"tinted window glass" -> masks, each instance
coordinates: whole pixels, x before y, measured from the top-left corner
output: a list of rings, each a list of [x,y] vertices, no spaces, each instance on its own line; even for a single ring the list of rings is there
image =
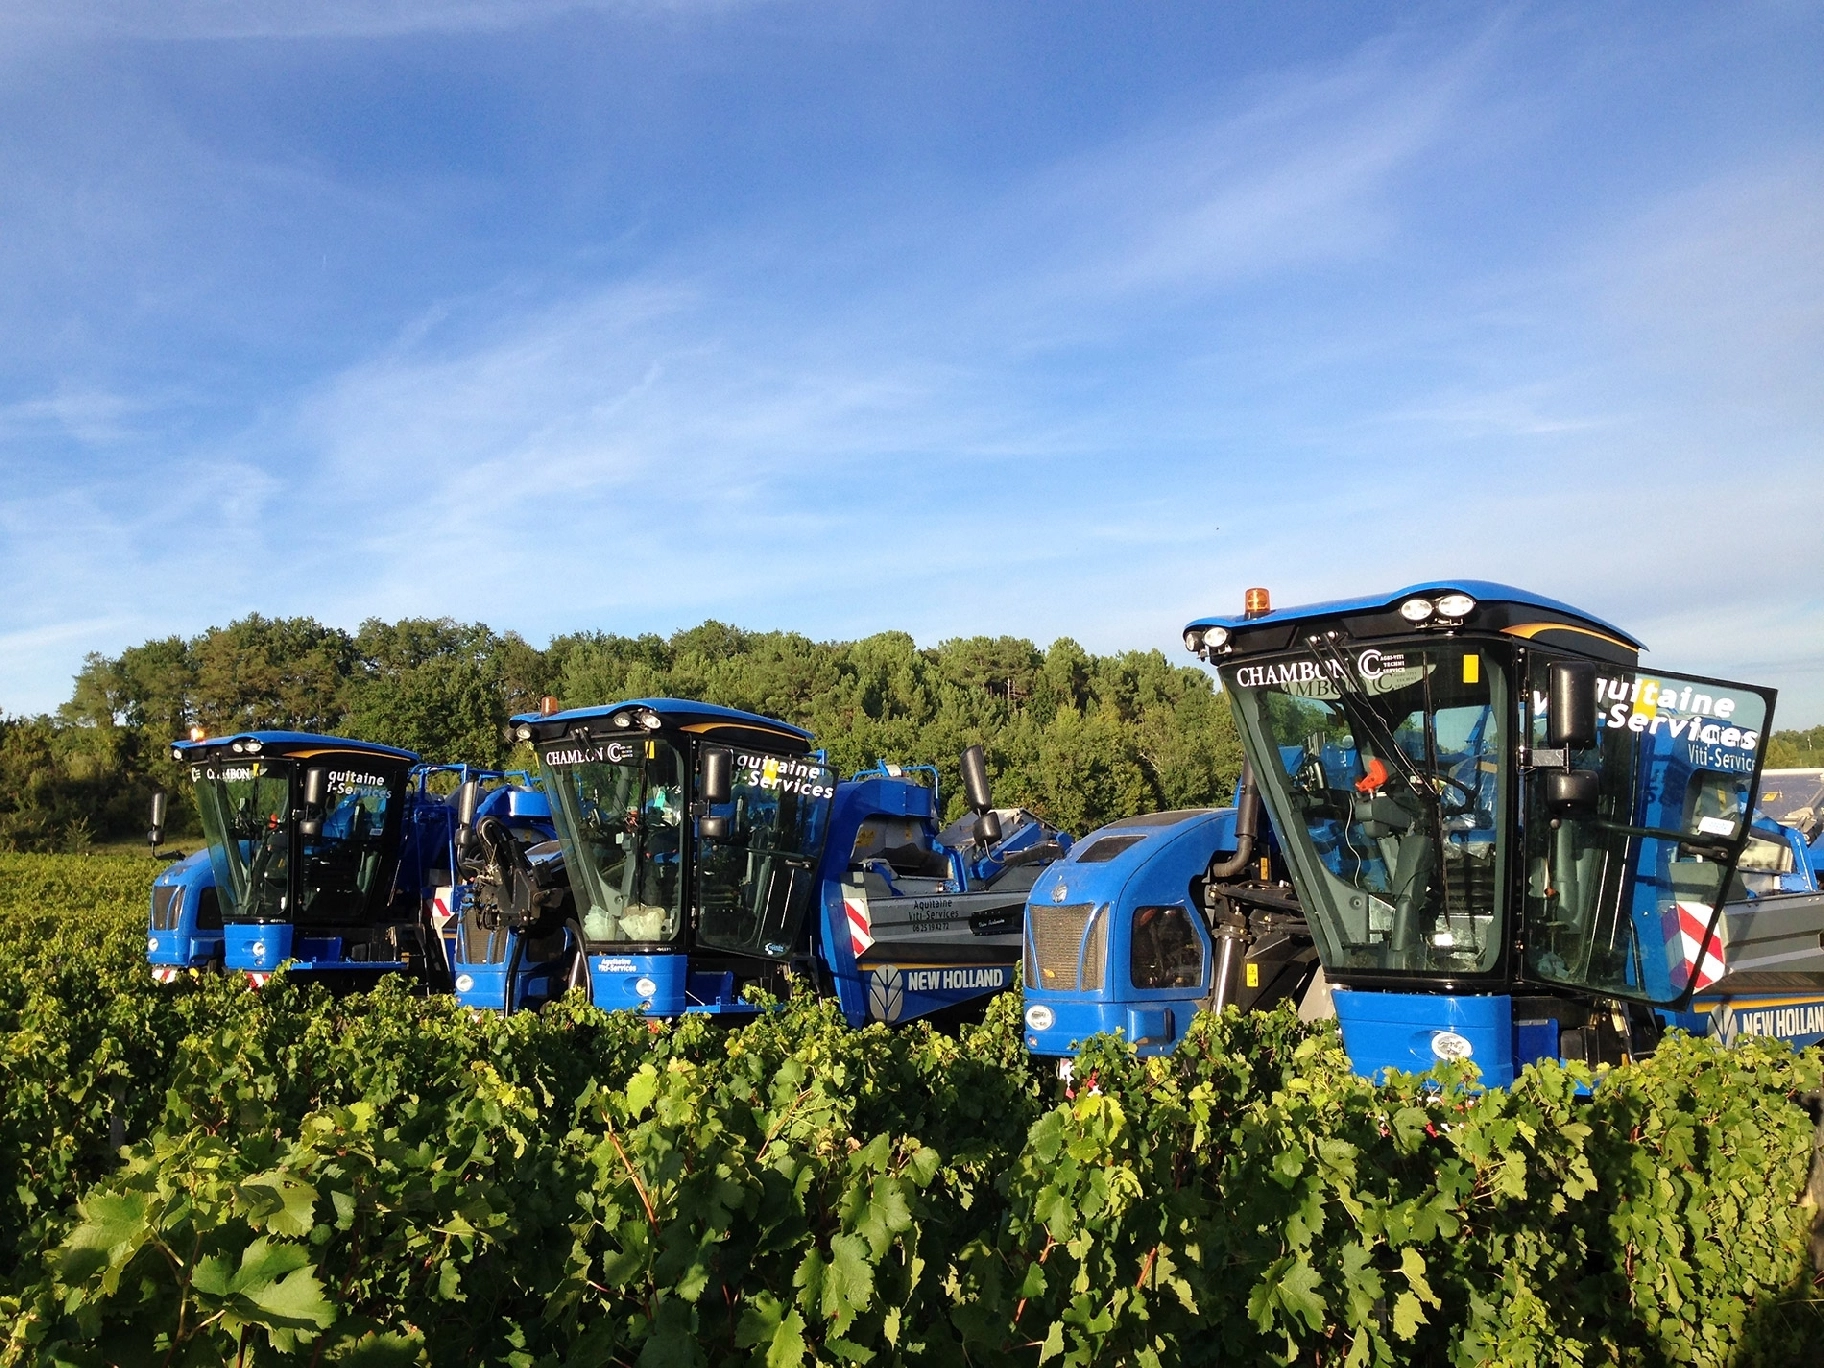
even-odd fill
[[[1203,945],[1186,909],[1179,906],[1141,907],[1134,916],[1130,957],[1130,980],[1136,988],[1196,987],[1202,984],[1204,960]]]
[[[1145,835],[1131,834],[1105,837],[1092,842],[1075,857],[1078,864],[1091,864],[1109,862],[1134,845],[1145,839]]]

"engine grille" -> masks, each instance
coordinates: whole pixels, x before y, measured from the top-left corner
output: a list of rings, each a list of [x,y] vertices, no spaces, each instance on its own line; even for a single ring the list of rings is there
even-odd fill
[[[175,885],[156,887],[152,890],[151,909],[151,922],[153,930],[168,931],[176,930],[184,887]]]
[[[1035,987],[1052,990],[1096,990],[1102,988],[1107,945],[1107,919],[1092,902],[1058,906],[1033,905],[1027,910],[1026,981]],[[1079,962],[1083,971],[1079,980]],[[1085,949],[1085,935],[1090,941]]]

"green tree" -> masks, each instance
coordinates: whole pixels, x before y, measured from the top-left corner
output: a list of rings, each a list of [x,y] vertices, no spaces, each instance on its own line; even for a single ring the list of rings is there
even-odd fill
[[[1769,768],[1824,768],[1824,724],[1807,730],[1794,730],[1775,732],[1769,739],[1765,765]]]
[[[356,647],[348,633],[307,618],[267,619],[256,613],[221,628],[211,628],[190,644],[196,667],[196,692],[191,701],[196,718],[213,734],[259,729],[290,729],[333,734],[341,720],[343,690],[356,665]]]
[[[354,641],[357,663],[343,694],[344,730],[361,738],[413,750],[431,762],[497,764],[506,749],[500,732],[507,716],[507,642],[481,624],[460,624],[448,619],[408,619],[391,624],[372,619],[363,623]]]

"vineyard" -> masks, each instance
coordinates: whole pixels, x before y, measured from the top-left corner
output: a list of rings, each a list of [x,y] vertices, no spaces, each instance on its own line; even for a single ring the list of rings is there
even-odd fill
[[[157,988],[143,967],[147,860],[0,854],[0,1260],[0,1364],[767,1364],[833,1363],[1776,1364],[1819,1360],[1824,1332],[1807,1253],[1816,1061],[1764,1042],[1726,1051],[1682,1037],[1579,1098],[1580,1069],[1532,1067],[1511,1092],[1470,1093],[1457,1074],[1375,1088],[1353,1077],[1334,1031],[1281,1014],[1203,1020],[1173,1059],[1138,1061],[1112,1046],[1084,1058],[1079,1090],[1064,1098],[1026,1062],[1013,997],[955,1038],[916,1028],[852,1032],[816,1000],[797,999],[733,1034],[692,1019],[671,1028],[571,1005],[502,1020],[392,988],[341,1002],[279,981],[257,996],[215,978]]]

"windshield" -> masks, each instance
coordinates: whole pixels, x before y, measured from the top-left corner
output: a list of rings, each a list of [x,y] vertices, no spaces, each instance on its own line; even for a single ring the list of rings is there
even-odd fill
[[[1503,845],[1498,841],[1506,800],[1507,677],[1496,659],[1471,646],[1444,641],[1394,648],[1374,647],[1227,667],[1222,676],[1237,708],[1266,801],[1293,867],[1325,970],[1449,975],[1486,972],[1495,965],[1501,946]]]
[[[192,777],[224,919],[281,922],[289,917],[290,800],[292,763],[261,760],[193,766]]]
[[[701,840],[697,862],[698,944],[733,953],[781,960],[793,952],[813,888],[815,867],[824,847],[835,784],[834,774],[814,758],[736,752],[730,803],[712,808],[712,815],[730,819],[727,838]]]
[[[540,759],[581,920],[583,936],[590,945],[675,942],[680,932],[683,888],[681,857],[684,833],[684,767],[678,750],[667,739],[643,738],[585,746],[567,745],[547,751]]]

